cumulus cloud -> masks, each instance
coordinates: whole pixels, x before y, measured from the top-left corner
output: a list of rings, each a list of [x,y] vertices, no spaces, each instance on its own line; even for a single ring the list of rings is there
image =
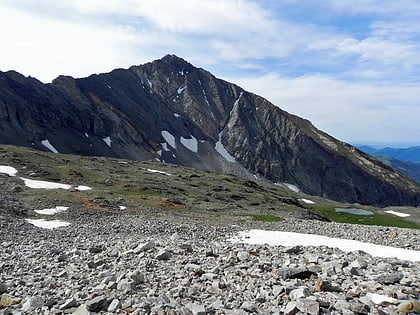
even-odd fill
[[[168,53],[174,53],[224,78],[229,78],[251,90],[269,98],[275,103],[294,113],[313,120],[316,125],[344,140],[372,137],[390,138],[402,134],[403,129],[408,134],[419,134],[413,117],[416,117],[419,92],[416,87],[420,63],[420,27],[418,21],[420,6],[417,0],[366,0],[344,1],[339,0],[265,1],[237,0],[53,0],[0,0],[0,27],[5,30],[0,38],[0,70],[12,69],[48,82],[61,73],[78,77],[150,61],[161,57]]]

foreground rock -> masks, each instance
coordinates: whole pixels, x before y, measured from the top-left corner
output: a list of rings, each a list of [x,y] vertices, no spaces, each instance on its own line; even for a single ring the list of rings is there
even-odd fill
[[[43,230],[11,217],[1,219],[2,238],[0,244],[2,251],[0,266],[1,314],[230,314],[390,314],[398,311],[415,313],[418,307],[420,280],[420,264],[396,259],[375,258],[361,251],[347,253],[330,247],[303,247],[287,248],[279,246],[232,244],[225,240],[236,228],[225,226],[213,226],[196,222],[175,222],[128,215],[121,217],[91,215],[76,217],[69,227],[52,230]],[[417,247],[418,231],[399,230],[400,234],[407,235],[405,242]],[[307,222],[306,228],[325,230],[324,223]],[[360,226],[347,230],[358,229],[360,236],[369,232],[368,228]],[[291,222],[284,222],[282,227],[286,229]]]

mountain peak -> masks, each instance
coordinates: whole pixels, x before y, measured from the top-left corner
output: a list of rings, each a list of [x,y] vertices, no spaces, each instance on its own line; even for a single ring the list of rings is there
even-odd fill
[[[44,85],[28,78],[20,77],[20,82],[0,85],[0,143],[21,145],[46,150],[54,146],[54,151],[84,155],[107,156],[143,160],[155,159],[164,162],[198,168],[211,172],[230,173],[250,178],[262,178],[273,182],[291,184],[303,192],[345,202],[378,205],[420,205],[420,190],[418,185],[374,159],[316,129],[310,122],[289,114],[259,96],[244,91],[236,85],[219,79],[175,55],[167,55],[162,58],[146,64],[79,79],[61,76],[50,85]]]
[[[194,66],[190,63],[184,59],[176,55],[172,54],[167,54],[162,58],[154,61],[153,64],[163,64],[166,66],[174,67],[181,70],[185,68],[185,70],[194,68]]]

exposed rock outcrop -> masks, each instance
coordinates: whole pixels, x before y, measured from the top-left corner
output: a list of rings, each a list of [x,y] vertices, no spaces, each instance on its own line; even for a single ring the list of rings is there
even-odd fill
[[[0,143],[20,145],[65,153],[119,157],[142,160],[155,158],[163,161],[217,172],[232,173],[243,176],[257,175],[275,182],[287,182],[295,185],[305,192],[345,202],[356,202],[381,206],[392,205],[420,205],[420,190],[418,185],[385,165],[354,148],[333,138],[317,129],[308,121],[287,113],[261,97],[245,91],[234,84],[218,79],[205,70],[195,67],[184,60],[172,55],[168,55],[163,58],[147,64],[78,79],[65,76],[60,76],[50,84],[44,84],[33,78],[27,78],[15,72],[0,72]]]

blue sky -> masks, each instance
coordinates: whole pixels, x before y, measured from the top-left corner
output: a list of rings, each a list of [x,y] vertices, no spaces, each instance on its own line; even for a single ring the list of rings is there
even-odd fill
[[[420,143],[420,26],[420,2],[416,0],[276,0],[258,1],[235,0],[0,0],[0,71],[15,70],[48,83],[60,74],[80,77],[145,63],[160,58],[169,53],[182,57],[196,66],[207,69],[217,76],[237,84],[249,91],[262,95],[284,110],[312,121],[314,125],[341,140],[348,142],[391,142]]]

